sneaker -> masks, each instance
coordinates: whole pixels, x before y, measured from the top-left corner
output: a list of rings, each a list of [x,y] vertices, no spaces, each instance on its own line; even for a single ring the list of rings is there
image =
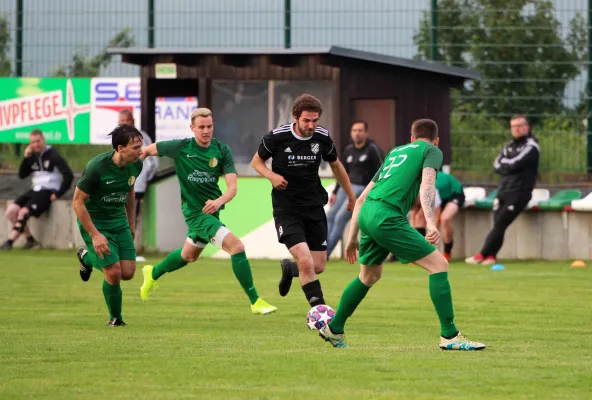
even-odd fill
[[[470,341],[468,338],[459,332],[453,339],[447,339],[443,337],[440,338],[440,345],[439,345],[442,350],[455,350],[476,351],[481,350],[486,348],[486,345],[482,343]]]
[[[24,245],[23,248],[24,249],[31,249],[35,247],[41,247],[41,243],[34,239],[30,240],[27,240]]]
[[[281,278],[279,282],[279,293],[283,298],[289,293],[291,286],[293,278],[291,264],[294,263],[292,260],[286,259],[282,259],[280,262],[282,273]]]
[[[479,253],[475,255],[467,258],[465,259],[465,263],[475,265],[480,264],[483,262],[484,258],[482,254]]]
[[[490,256],[486,257],[485,258],[481,263],[481,265],[492,265],[496,264],[497,260],[496,257]]]
[[[277,307],[274,306],[269,304],[262,299],[260,297],[255,303],[251,305],[251,310],[253,314],[258,315],[267,315],[277,311]]]
[[[328,324],[324,325],[319,331],[319,336],[327,342],[328,342],[335,348],[347,348],[349,347],[346,343],[344,334],[336,334],[332,332]]]
[[[83,260],[84,256],[88,253],[87,249],[83,247],[79,247],[77,250],[77,256],[80,264],[79,269],[80,279],[81,277],[82,281],[87,282],[90,278],[92,271],[92,266],[85,264]]]
[[[443,252],[442,254],[447,261],[450,261],[451,259],[451,254],[449,253]]]
[[[144,280],[140,290],[141,299],[144,301],[147,301],[152,291],[155,291],[158,287],[157,281],[152,278],[152,272],[155,267],[151,265],[147,265],[142,268]]]
[[[0,251],[7,251],[12,250],[13,246],[7,242],[5,242],[1,245],[0,246]]]
[[[125,326],[127,325],[122,319],[116,318],[114,318],[110,320],[107,325],[113,327]]]

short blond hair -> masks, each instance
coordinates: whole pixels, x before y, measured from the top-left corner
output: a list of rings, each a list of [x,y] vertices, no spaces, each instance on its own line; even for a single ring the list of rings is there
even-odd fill
[[[195,118],[200,117],[204,117],[204,118],[213,116],[212,115],[212,113],[210,109],[206,108],[196,108],[191,114],[191,122],[193,125]]]

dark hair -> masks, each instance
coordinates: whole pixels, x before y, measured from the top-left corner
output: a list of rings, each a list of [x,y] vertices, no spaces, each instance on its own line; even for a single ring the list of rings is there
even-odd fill
[[[413,122],[411,130],[413,136],[417,139],[427,139],[433,142],[438,136],[438,127],[435,121],[428,119],[420,119]]]
[[[120,124],[107,136],[111,136],[112,142],[112,146],[116,151],[119,146],[125,147],[136,138],[140,138],[141,141],[143,139],[141,132],[132,125],[124,124]]]
[[[315,97],[309,94],[304,94],[298,97],[297,97],[292,106],[292,115],[296,118],[300,118],[301,114],[305,111],[310,112],[316,112],[319,114],[319,118],[322,114],[322,107],[320,101]]]
[[[352,127],[356,124],[363,124],[365,132],[366,131],[368,131],[368,125],[366,121],[362,120],[357,120],[353,122],[352,123],[350,128],[354,128]]]
[[[133,112],[128,109],[123,109],[119,111],[120,116],[121,115],[124,115],[132,118],[133,120]]]
[[[36,135],[43,136],[43,134],[41,130],[39,129],[34,129],[30,132],[30,136],[34,136]]]

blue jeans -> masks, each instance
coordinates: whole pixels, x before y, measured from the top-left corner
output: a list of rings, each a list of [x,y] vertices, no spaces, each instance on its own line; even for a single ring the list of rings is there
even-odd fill
[[[341,187],[337,193],[335,204],[330,209],[327,214],[328,231],[327,244],[327,257],[329,257],[342,237],[345,227],[352,216],[352,212],[347,209],[347,197],[343,189]],[[352,184],[352,187],[357,198],[362,193],[365,188],[363,185]]]

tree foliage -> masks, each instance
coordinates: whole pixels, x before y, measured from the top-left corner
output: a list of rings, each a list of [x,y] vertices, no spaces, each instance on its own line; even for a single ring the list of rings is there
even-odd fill
[[[62,65],[53,71],[52,75],[59,77],[94,77],[99,75],[101,69],[106,67],[111,63],[113,56],[107,52],[108,48],[115,47],[129,47],[135,45],[135,39],[128,28],[124,29],[111,39],[108,45],[97,54],[93,56],[87,56],[77,51],[72,58],[72,62],[68,65]]]
[[[4,16],[0,16],[0,76],[5,77],[10,76],[12,71],[11,64],[10,49],[11,39],[11,35],[9,30],[9,26],[8,22]]]

